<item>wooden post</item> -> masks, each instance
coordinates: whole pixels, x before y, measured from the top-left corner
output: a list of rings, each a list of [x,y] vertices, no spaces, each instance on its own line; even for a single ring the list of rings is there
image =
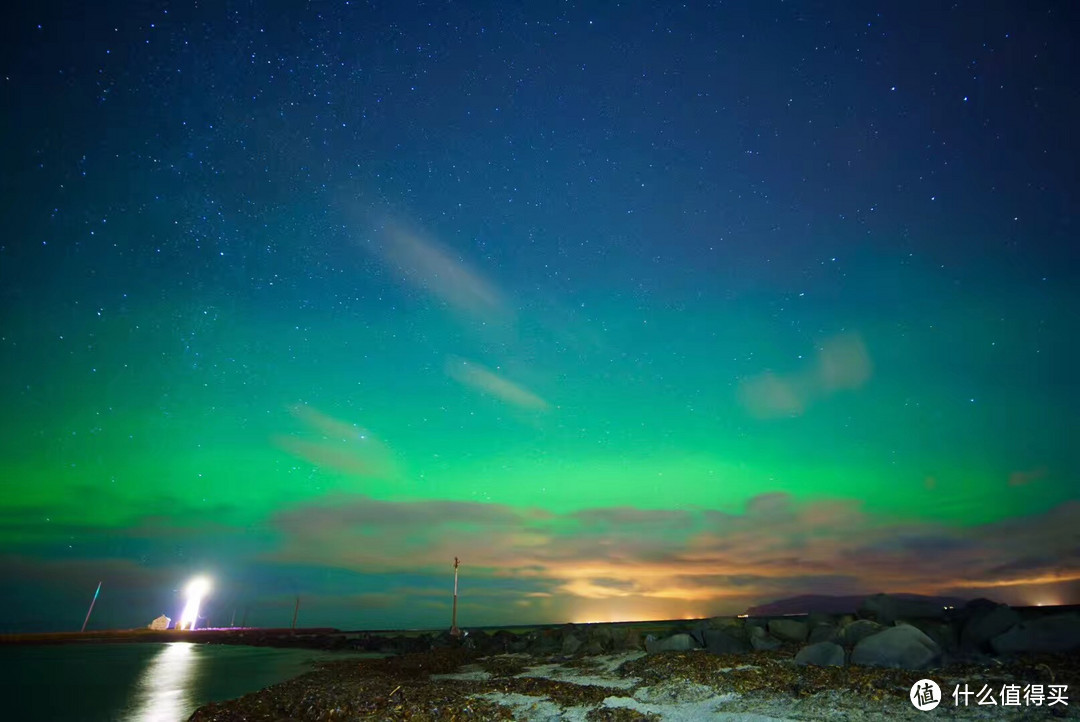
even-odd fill
[[[292,627],[291,625],[292,630],[295,630],[300,602],[300,597],[297,595],[294,609],[294,613],[292,621]]]
[[[80,631],[84,633],[89,618],[103,583],[99,581],[99,585],[98,585],[89,608],[86,616],[84,622]]]
[[[453,596],[452,619],[452,625],[450,631],[450,636],[457,637],[461,636],[461,632],[456,624],[456,617],[458,590],[458,574],[459,560],[455,555],[454,564],[454,589]]]

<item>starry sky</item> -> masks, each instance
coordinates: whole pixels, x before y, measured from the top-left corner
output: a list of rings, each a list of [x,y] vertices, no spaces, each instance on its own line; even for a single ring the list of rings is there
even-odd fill
[[[89,628],[133,627],[181,611],[183,585],[198,572],[214,579],[203,623],[287,626],[299,595],[301,625],[352,628],[448,627],[455,555],[460,557],[460,625],[696,617],[730,613],[789,595],[894,591],[988,597],[1016,604],[1080,603],[1079,253],[1077,244],[1080,9],[1067,2],[362,2],[39,2],[3,9],[0,73],[4,227],[0,246],[0,631],[78,629],[97,582],[104,582]]]

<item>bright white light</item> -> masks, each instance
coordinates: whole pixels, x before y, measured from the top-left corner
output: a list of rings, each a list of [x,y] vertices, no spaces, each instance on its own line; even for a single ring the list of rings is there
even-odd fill
[[[179,625],[179,629],[194,629],[197,621],[199,608],[202,599],[207,593],[210,587],[209,580],[203,577],[199,577],[192,580],[186,588],[186,592],[188,599],[180,618]]]
[[[209,590],[210,586],[209,580],[204,577],[197,577],[190,582],[186,590],[189,597],[204,597]]]

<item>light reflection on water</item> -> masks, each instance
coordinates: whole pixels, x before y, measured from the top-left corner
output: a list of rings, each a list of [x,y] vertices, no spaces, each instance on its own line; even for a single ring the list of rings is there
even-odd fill
[[[188,642],[173,642],[165,645],[149,662],[137,681],[130,712],[123,719],[129,722],[173,722],[187,719],[198,706],[194,696],[194,679],[198,664],[199,650],[195,644]]]
[[[383,655],[326,652],[311,650],[177,642],[136,644],[0,645],[0,722],[130,722],[137,721],[183,722],[200,706],[212,702],[233,699],[310,671],[314,660],[378,657]]]

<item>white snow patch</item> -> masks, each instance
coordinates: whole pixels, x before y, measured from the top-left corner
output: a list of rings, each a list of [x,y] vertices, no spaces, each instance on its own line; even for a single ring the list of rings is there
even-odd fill
[[[515,677],[522,678],[542,678],[560,682],[585,686],[589,685],[617,689],[631,689],[641,681],[637,678],[623,678],[607,675],[591,675],[583,673],[579,670],[565,668],[558,664],[546,664],[529,668]]]
[[[473,698],[482,699],[511,708],[516,718],[525,722],[585,722],[587,712],[592,708],[586,706],[563,708],[553,702],[549,698],[532,696],[515,693],[493,693],[478,694]]]
[[[631,689],[641,682],[637,677],[618,677],[615,672],[623,663],[644,656],[640,651],[624,654],[599,656],[592,659],[593,664],[586,668],[568,668],[557,663],[538,665],[529,668],[515,676],[521,678],[543,678],[559,682],[606,687],[617,689]]]
[[[647,656],[646,652],[642,651],[636,651],[618,654],[598,656],[593,658],[594,665],[598,670],[609,673],[613,673],[619,667],[624,663],[638,659]]]

